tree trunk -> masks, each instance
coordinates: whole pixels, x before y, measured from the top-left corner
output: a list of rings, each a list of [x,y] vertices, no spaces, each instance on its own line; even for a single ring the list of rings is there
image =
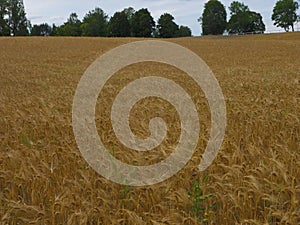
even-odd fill
[[[294,32],[294,24],[291,25],[292,29],[292,32]]]

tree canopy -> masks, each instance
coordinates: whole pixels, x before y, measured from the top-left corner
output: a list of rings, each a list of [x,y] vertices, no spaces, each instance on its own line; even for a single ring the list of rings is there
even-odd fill
[[[46,23],[45,23],[38,25],[34,25],[31,30],[31,35],[34,36],[48,36],[52,35],[53,30],[51,26]]]
[[[178,35],[176,36],[181,37],[188,37],[192,36],[192,32],[190,28],[186,26],[180,26],[178,31]]]
[[[247,6],[243,3],[237,1],[233,1],[228,8],[229,8],[230,12],[230,15],[236,15],[242,12],[245,12],[250,11],[249,7]]]
[[[284,28],[287,33],[290,29],[291,26],[293,32],[294,30],[294,24],[297,20],[300,17],[298,17],[296,12],[299,7],[299,5],[297,1],[291,0],[280,0],[278,1],[277,1],[275,7],[274,5],[273,12],[272,17],[271,17],[274,22],[274,24],[275,26]]]
[[[149,9],[144,8],[135,12],[132,16],[131,22],[132,30],[132,35],[135,37],[151,37],[155,28],[155,23],[153,18],[148,10]]]
[[[95,8],[95,9],[86,14],[84,18],[81,26],[82,32],[82,36],[100,36],[104,37],[107,36],[108,30],[108,17],[104,12],[103,10],[99,8]]]
[[[23,2],[22,0],[0,0],[0,36],[11,36],[9,35],[18,36],[24,36],[29,34],[29,30],[30,22],[27,20]]]
[[[135,12],[134,8],[130,7],[123,9],[123,11],[122,12],[126,15],[130,25],[131,27],[132,18],[135,13]]]
[[[166,38],[185,37],[191,36],[192,34],[191,30],[189,27],[185,26],[181,26],[177,25],[174,21],[174,17],[171,14],[167,13],[163,13],[165,14],[161,15],[159,19],[158,18],[157,28],[155,32],[155,37]]]
[[[81,22],[78,18],[78,15],[75,13],[71,13],[67,21],[67,22],[63,23],[65,24],[63,25],[56,30],[57,34],[61,36],[81,36]]]
[[[8,1],[6,0],[0,0],[0,36],[6,36],[10,35],[10,29],[8,24],[8,20],[4,17],[7,15],[8,11]]]
[[[108,29],[109,30],[108,35],[112,37],[129,37],[131,34],[131,32],[129,20],[127,14],[123,11],[121,12],[116,12],[111,18],[109,22]]]
[[[109,18],[102,9],[96,8],[86,14],[81,22],[76,13],[72,13],[64,24],[58,27],[53,24],[52,28],[47,24],[34,25],[31,30],[31,36],[91,36],[114,37],[180,37],[191,36],[191,30],[189,27],[177,25],[174,21],[174,17],[170,14],[166,13],[160,16],[157,28],[155,26],[155,22],[147,8],[136,11],[131,7],[128,7],[119,12],[115,12],[113,16]]]
[[[159,17],[157,26],[158,32],[158,36],[162,38],[169,38],[176,37],[178,34],[179,29],[178,25],[174,22],[174,18],[171,14],[167,13],[164,14]]]
[[[227,20],[227,14],[225,8],[225,7],[220,1],[216,0],[209,0],[205,5],[201,20],[202,22],[202,31],[203,35],[214,35],[223,34],[226,28]]]
[[[147,8],[143,8],[137,11],[136,11],[131,7],[126,8],[120,12],[116,12],[110,19],[101,8],[96,8],[85,15],[82,21],[79,18],[75,12],[71,13],[68,19],[61,26],[52,25],[52,27],[46,23],[37,24],[31,25],[29,20],[27,20],[23,2],[23,0],[0,0],[0,36],[23,36],[27,35],[38,36],[77,36],[128,37],[180,37],[191,36],[191,29],[186,26],[179,26],[174,21],[174,16],[168,13],[163,14],[159,19],[157,28],[155,26],[155,22]]]
[[[250,11],[249,7],[244,4],[237,1],[233,1],[235,2],[232,2],[229,8],[231,16],[227,26],[227,29],[229,33],[239,34],[246,33],[261,33],[265,31],[265,25],[260,14],[252,11]]]

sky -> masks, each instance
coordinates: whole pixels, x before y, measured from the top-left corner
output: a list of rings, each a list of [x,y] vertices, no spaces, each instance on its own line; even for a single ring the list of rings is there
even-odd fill
[[[87,0],[89,1],[80,0],[24,0],[25,10],[27,14],[27,18],[30,20],[32,24],[37,24],[44,23],[60,25],[64,23],[72,12],[76,12],[81,20],[87,12],[92,10],[96,7],[100,7],[110,18],[116,11],[121,11],[125,8],[132,7],[136,10],[147,7],[156,22],[162,13],[169,13],[173,15],[177,24],[187,26],[191,28],[193,36],[199,36],[201,33],[201,28],[197,20],[202,14],[204,8],[204,4],[209,0]],[[240,0],[249,6],[250,10],[260,13],[263,16],[263,20],[266,26],[266,32],[279,32],[284,30],[274,26],[271,17],[273,8],[277,0]],[[233,0],[220,0],[225,6],[227,10],[227,18],[229,21],[229,14],[228,7]],[[296,27],[300,32],[300,23]]]

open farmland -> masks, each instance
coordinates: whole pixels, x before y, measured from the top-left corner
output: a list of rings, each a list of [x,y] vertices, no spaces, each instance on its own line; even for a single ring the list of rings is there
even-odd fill
[[[217,157],[211,166],[203,173],[195,173],[209,138],[210,114],[204,94],[183,71],[171,66],[153,62],[134,64],[122,69],[113,76],[100,94],[96,110],[96,122],[99,135],[107,147],[119,160],[136,165],[150,165],[167,157],[177,143],[180,132],[180,121],[172,105],[161,99],[155,98],[142,99],[132,110],[130,125],[136,135],[144,138],[149,135],[148,124],[152,117],[160,115],[168,125],[168,135],[161,145],[149,153],[137,153],[122,146],[114,135],[110,119],[110,108],[114,98],[124,85],[139,77],[148,76],[162,76],[173,80],[184,88],[194,101],[199,114],[201,131],[197,148],[193,157],[184,169],[170,179],[151,187],[129,187],[113,183],[98,175],[85,161],[77,147],[72,128],[72,102],[78,82],[86,69],[97,57],[115,47],[139,39],[78,38],[0,38],[0,224],[7,224],[219,224],[300,224],[300,122],[300,33],[231,37],[216,37],[173,39],[169,40],[190,49],[201,57],[213,71],[221,86],[227,105],[227,126],[225,139]],[[197,216],[192,208],[195,195],[189,196],[188,192],[193,192],[192,183],[204,177],[209,177],[200,186],[204,196],[213,195],[200,205],[206,210],[199,210]]]

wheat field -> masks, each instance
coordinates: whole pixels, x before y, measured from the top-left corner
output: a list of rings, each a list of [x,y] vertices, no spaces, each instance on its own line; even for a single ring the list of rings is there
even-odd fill
[[[109,181],[95,172],[83,158],[76,144],[72,126],[72,102],[78,82],[86,69],[97,57],[117,46],[141,39],[79,38],[46,37],[40,38],[0,38],[0,224],[154,224],[212,224],[221,225],[288,224],[293,225],[300,224],[300,119],[300,32],[283,34],[224,37],[186,38],[169,40],[190,49],[201,57],[213,71],[220,84],[225,98],[227,110],[227,125],[225,138],[217,158],[205,172],[199,173],[197,167],[208,141],[210,126],[210,112],[203,92],[186,74],[177,68],[156,62],[147,62],[130,65],[117,72],[107,83],[99,96],[96,108],[96,122],[99,135],[104,144],[116,158],[134,165],[148,165],[156,163],[168,156],[177,144],[180,133],[180,122],[175,109],[165,100],[152,97],[141,100],[131,111],[130,123],[133,133],[142,138],[149,136],[148,124],[150,119],[156,116],[162,117],[168,125],[168,135],[161,145],[149,153],[136,152],[126,148],[118,141],[113,131],[110,118],[110,108],[117,93],[129,82],[144,76],[162,76],[173,80],[184,88],[192,98],[199,113],[201,131],[198,144],[192,159],[178,174],[163,182],[152,186],[140,187],[123,186]],[[195,200],[200,197],[195,193],[194,184],[200,181],[201,200],[195,212]]]

